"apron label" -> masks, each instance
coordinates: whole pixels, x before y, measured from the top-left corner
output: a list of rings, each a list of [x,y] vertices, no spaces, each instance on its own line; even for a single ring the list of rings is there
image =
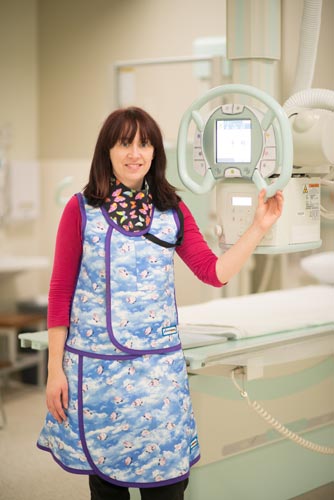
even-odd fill
[[[162,328],[162,334],[163,336],[167,336],[177,334],[178,331],[177,326],[168,326],[170,327],[166,327]]]

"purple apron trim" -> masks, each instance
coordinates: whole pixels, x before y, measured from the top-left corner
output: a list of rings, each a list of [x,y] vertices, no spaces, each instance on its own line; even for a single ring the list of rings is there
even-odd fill
[[[171,209],[173,210],[173,214],[174,220],[176,224],[177,228],[178,233],[180,229],[180,222],[179,218],[175,209]]]
[[[85,209],[84,204],[84,198],[82,194],[83,193],[77,193],[75,196],[77,197],[81,214],[81,224],[82,238],[83,238],[86,225],[87,218]]]
[[[197,457],[190,462],[190,467],[191,467],[197,463],[201,459],[201,455],[199,454]]]
[[[87,220],[86,211],[84,205],[84,198],[82,194],[78,193],[74,196],[76,196],[79,203],[79,205],[81,216],[81,230],[82,242],[84,239],[84,233],[86,225]],[[81,255],[76,277],[75,283],[75,289],[76,289],[78,281],[81,268],[82,260],[83,256],[83,252],[81,252]],[[71,319],[73,303],[74,297],[74,293],[71,300],[70,308],[70,312],[69,316]],[[67,330],[67,338],[68,338],[70,326]]]
[[[83,357],[79,355],[78,366],[78,407],[79,429],[80,438],[85,455],[88,462],[91,467],[93,472],[112,484],[126,487],[145,488],[155,487],[169,485],[183,480],[189,477],[189,471],[184,475],[168,480],[156,482],[148,483],[129,482],[117,481],[102,473],[96,466],[91,457],[87,444],[85,436],[83,416],[83,403],[82,390],[83,368]],[[198,457],[193,461],[191,462],[190,466],[200,458]]]
[[[174,220],[176,224],[177,228],[178,233],[180,229],[180,220],[175,209],[173,209],[173,214]],[[177,325],[179,324],[179,320],[178,309],[176,302],[176,294],[174,294],[174,302],[176,314],[176,319]]]
[[[106,317],[107,329],[109,336],[110,340],[114,346],[123,352],[134,355],[138,354],[142,355],[147,354],[162,354],[170,352],[174,352],[181,349],[181,343],[174,346],[158,349],[152,349],[144,350],[127,348],[118,342],[113,333],[112,327],[111,308],[110,306],[111,302],[110,275],[110,264],[111,260],[110,249],[110,243],[113,230],[112,224],[108,229],[105,239],[105,258],[106,280]]]
[[[109,360],[130,360],[138,358],[142,356],[140,354],[136,355],[130,355],[108,354],[99,354],[95,352],[85,351],[78,349],[72,347],[68,345],[65,345],[65,350],[77,355],[96,359]]]
[[[43,451],[49,452],[56,463],[66,471],[71,473],[84,475],[93,474],[96,472],[92,470],[80,470],[71,468],[65,465],[61,462],[59,460],[53,453],[51,449],[43,446],[38,443],[36,443],[37,447]]]
[[[70,473],[82,475],[89,475],[96,474],[98,475],[107,481],[113,484],[126,487],[145,488],[151,488],[169,485],[179,482],[185,479],[190,476],[190,471],[184,475],[174,479],[158,482],[140,484],[136,483],[129,483],[121,482],[116,480],[112,480],[107,476],[101,473],[98,469],[96,471],[95,465],[93,470],[79,470],[70,468],[66,466],[58,460],[50,449],[43,446],[37,443],[38,448],[43,451],[49,452],[55,461],[61,468]],[[200,455],[190,462],[190,467],[194,466],[200,459]]]
[[[83,357],[79,355],[78,360],[78,412],[79,434],[83,450],[85,454],[87,460],[92,469],[95,473],[101,474],[99,470],[95,465],[92,459],[87,446],[84,429],[83,416],[83,402],[82,389],[83,367]]]
[[[183,475],[169,480],[159,481],[148,483],[146,483],[124,482],[112,479],[99,471],[95,473],[107,481],[118,486],[132,488],[150,488],[166,486],[174,484],[184,480],[188,478],[190,474],[190,471]]]

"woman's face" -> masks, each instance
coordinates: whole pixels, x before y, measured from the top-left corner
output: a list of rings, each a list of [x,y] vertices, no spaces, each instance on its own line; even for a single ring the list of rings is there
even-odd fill
[[[142,187],[144,178],[150,168],[154,153],[154,148],[150,142],[143,143],[140,137],[140,132],[138,128],[132,143],[124,141],[118,141],[110,150],[110,158],[112,165],[114,176],[122,183],[128,187],[139,191]]]

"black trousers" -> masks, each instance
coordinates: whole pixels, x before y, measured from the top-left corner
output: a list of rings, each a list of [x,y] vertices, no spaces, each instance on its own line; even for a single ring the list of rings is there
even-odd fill
[[[117,486],[108,482],[96,475],[89,475],[89,483],[91,494],[91,500],[130,500],[129,488]],[[188,479],[176,483],[166,486],[150,488],[140,488],[141,500],[184,500],[184,492],[188,484]]]

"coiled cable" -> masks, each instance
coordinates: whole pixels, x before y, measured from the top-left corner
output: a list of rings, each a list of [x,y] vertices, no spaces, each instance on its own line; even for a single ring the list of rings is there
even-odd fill
[[[282,424],[275,418],[268,413],[259,403],[255,401],[251,401],[246,391],[240,387],[235,378],[235,372],[240,370],[240,367],[237,367],[232,370],[231,375],[232,380],[235,386],[238,390],[243,399],[245,399],[250,407],[277,431],[282,435],[295,443],[312,451],[327,455],[334,455],[334,448],[329,447],[325,446],[319,445],[303,438],[301,436],[290,430]]]

